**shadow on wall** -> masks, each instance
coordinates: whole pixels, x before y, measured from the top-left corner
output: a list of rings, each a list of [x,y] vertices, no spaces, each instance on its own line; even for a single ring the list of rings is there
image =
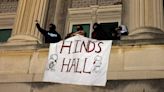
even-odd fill
[[[125,80],[127,81],[123,80],[119,80],[121,81],[108,81],[107,83],[106,90],[108,90],[112,92],[164,92],[164,85],[163,87],[164,83],[164,80]]]
[[[158,79],[160,80],[118,80],[108,81],[106,86],[104,87],[99,87],[93,86],[95,87],[89,86],[85,86],[71,85],[67,85],[55,83],[28,83],[27,85],[31,86],[33,90],[52,90],[60,92],[63,92],[67,90],[63,90],[65,89],[69,89],[67,91],[70,92],[77,92],[75,91],[79,90],[79,92],[164,92],[164,80],[162,79]]]

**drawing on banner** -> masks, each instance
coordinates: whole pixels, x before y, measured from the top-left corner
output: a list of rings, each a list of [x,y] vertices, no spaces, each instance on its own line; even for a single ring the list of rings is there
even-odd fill
[[[50,57],[48,67],[48,69],[46,70],[55,71],[55,67],[57,63],[58,57],[56,54],[52,54]]]
[[[101,68],[100,70],[102,63],[101,59],[102,61],[102,57],[97,55],[94,59],[92,70],[92,73],[100,73],[101,72]]]

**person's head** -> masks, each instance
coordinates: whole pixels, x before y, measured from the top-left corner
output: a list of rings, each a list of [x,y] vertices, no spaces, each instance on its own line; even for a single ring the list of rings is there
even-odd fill
[[[100,25],[98,23],[94,23],[93,25],[93,29],[95,29]]]
[[[118,30],[122,30],[122,27],[120,26],[119,25]]]
[[[82,25],[77,25],[76,27],[77,31],[82,31],[83,29]]]
[[[120,27],[119,25],[118,27],[114,29],[117,31],[121,31],[122,29],[121,25]]]
[[[56,28],[56,26],[55,25],[51,23],[50,25],[49,23],[49,29],[52,30],[52,29],[55,30]]]
[[[73,36],[78,34],[81,35],[85,36],[85,31],[83,29],[82,25],[77,25],[76,28],[77,31],[72,34]]]

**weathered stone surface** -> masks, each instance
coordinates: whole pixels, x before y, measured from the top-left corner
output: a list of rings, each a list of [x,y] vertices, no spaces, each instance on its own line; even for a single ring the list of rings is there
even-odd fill
[[[129,79],[153,79],[164,78],[164,71],[163,65],[164,67],[163,58],[164,47],[162,44],[158,45],[137,45],[135,46],[131,45],[127,45],[125,42],[125,45],[117,45],[112,46],[112,48],[109,62],[108,73],[108,80]],[[1,77],[0,78],[0,82],[15,82],[13,81],[25,82],[30,81],[28,82],[34,81],[41,82],[42,80],[46,62],[47,62],[48,52],[48,48],[44,48],[28,49],[25,50],[21,49],[17,49],[19,50],[14,49],[12,49],[17,47],[13,47],[13,48],[9,50],[0,50],[0,73]],[[24,76],[23,79],[19,77]],[[22,47],[26,49],[26,46]]]
[[[28,73],[30,62],[29,63],[30,59],[31,56],[29,52],[17,52],[19,53],[15,52],[4,52],[6,51],[0,53],[0,73],[3,74],[15,74],[24,73],[24,74]]]
[[[18,0],[0,0],[0,13],[13,13],[14,12],[15,13],[17,9],[18,4]]]
[[[31,92],[31,88],[29,84],[23,83],[2,83],[4,84],[0,84],[0,91],[3,92]]]
[[[105,87],[100,87],[86,86],[72,85],[68,85],[52,83],[0,83],[0,90],[3,92],[36,92],[78,92],[76,91],[81,92],[162,92],[164,91],[164,87],[163,86],[164,80],[116,80],[112,81],[108,81]]]
[[[164,48],[163,50],[164,46],[163,45],[159,46],[160,45],[156,46],[158,45],[150,45],[148,46],[137,46],[126,48],[125,51],[124,59],[125,63],[124,61],[125,66],[125,70],[164,70],[164,63],[162,58],[164,54]]]

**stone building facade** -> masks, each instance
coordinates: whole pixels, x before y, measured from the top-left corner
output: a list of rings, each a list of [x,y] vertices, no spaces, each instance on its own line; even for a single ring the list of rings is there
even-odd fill
[[[164,88],[163,86],[164,70],[164,62],[163,58],[164,52],[164,11],[163,0],[0,0],[0,39],[5,39],[0,44],[0,91],[5,92],[74,92],[104,92],[108,91],[115,92],[163,92]],[[110,57],[107,77],[108,79],[106,87],[81,86],[73,85],[68,85],[52,83],[46,83],[42,82],[42,80],[45,64],[47,60],[48,50],[47,44],[44,44],[42,35],[37,31],[35,24],[35,20],[38,20],[42,27],[46,29],[49,23],[55,23],[58,31],[64,40],[65,35],[73,30],[74,25],[81,24],[85,25],[88,30],[89,38],[92,31],[92,25],[96,22],[101,23],[105,26],[115,25],[117,26],[123,24],[127,26],[129,33],[129,35],[121,38],[121,40],[113,41],[113,44]]]

